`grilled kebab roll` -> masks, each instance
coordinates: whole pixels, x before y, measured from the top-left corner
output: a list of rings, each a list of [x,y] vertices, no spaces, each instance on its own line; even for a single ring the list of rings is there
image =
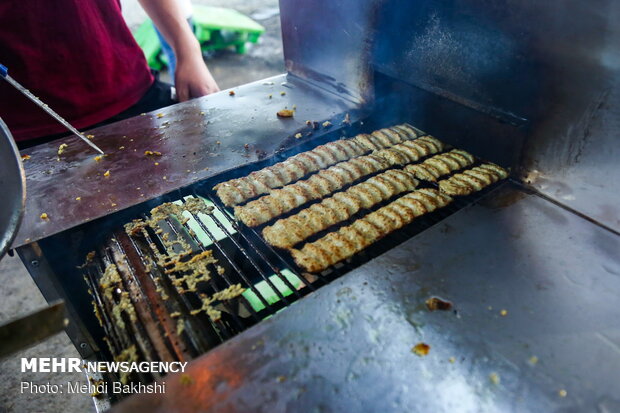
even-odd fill
[[[414,128],[407,124],[402,124],[387,128],[382,129],[375,131],[370,134],[361,134],[351,139],[362,145],[369,151],[373,150],[378,150],[398,144],[409,140],[416,139],[418,135]]]
[[[290,217],[279,220],[271,226],[265,228],[262,233],[267,243],[280,248],[289,248],[315,234],[349,218],[362,209],[369,208],[398,194],[414,190],[418,183],[413,174],[400,170],[388,170],[348,189],[309,207]]]
[[[388,148],[373,152],[374,154],[387,160],[392,165],[403,165],[409,163],[418,161],[420,158],[437,153],[443,150],[444,146],[442,142],[431,136],[424,136],[411,141],[407,141]]]
[[[291,157],[284,161],[251,173],[247,176],[227,181],[214,186],[218,196],[226,206],[236,205],[259,195],[269,193],[272,189],[282,187],[311,173],[319,170],[377,149],[388,147],[418,137],[414,128],[407,124],[402,124],[376,131],[369,135],[362,134],[350,139],[331,142],[313,149]]]
[[[331,142],[291,157],[284,161],[251,173],[247,176],[227,181],[214,186],[218,196],[226,206],[236,205],[256,196],[270,192],[274,188],[281,187],[311,173],[342,161],[350,159],[368,152],[366,148],[352,139]]]
[[[503,168],[497,165],[491,163],[487,163],[454,175],[444,180],[439,181],[439,187],[442,192],[449,195],[467,195],[480,190],[500,180],[508,177],[508,172]]]
[[[455,149],[449,152],[440,154],[432,157],[419,164],[409,165],[405,167],[405,170],[414,174],[419,179],[427,181],[436,182],[437,178],[451,173],[455,171],[469,166],[473,164],[475,159],[472,155],[467,152],[462,150]]]
[[[272,191],[270,194],[248,203],[234,208],[235,216],[246,225],[252,227],[260,225],[312,200],[319,199],[349,184],[362,177],[387,169],[391,165],[382,158],[372,155],[368,155],[349,160],[320,171],[306,180],[300,181]]]
[[[302,268],[310,272],[319,272],[357,253],[388,234],[410,223],[419,216],[445,206],[451,202],[452,198],[434,189],[421,189],[405,195],[348,226],[342,228],[325,236],[314,242],[305,244],[301,249],[290,249],[296,263]]]

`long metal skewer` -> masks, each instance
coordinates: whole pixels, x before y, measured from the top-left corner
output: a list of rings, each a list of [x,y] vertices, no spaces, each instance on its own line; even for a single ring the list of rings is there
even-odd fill
[[[0,76],[6,80],[10,84],[27,97],[42,109],[64,126],[70,131],[81,139],[100,154],[104,154],[104,152],[97,146],[93,143],[85,136],[54,111],[41,101],[38,97],[34,96],[31,92],[16,81],[12,77],[8,75],[8,70],[4,65],[0,64]]]

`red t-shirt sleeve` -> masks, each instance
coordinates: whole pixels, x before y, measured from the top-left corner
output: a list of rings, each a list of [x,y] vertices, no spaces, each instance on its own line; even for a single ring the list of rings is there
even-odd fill
[[[93,125],[119,113],[133,105],[143,96],[152,83],[153,79],[141,49],[136,43],[123,18],[119,0],[1,0],[0,5],[0,62],[9,68],[9,74],[76,127],[81,128]],[[62,132],[64,128],[5,82],[0,82],[0,114],[17,140],[25,140]]]

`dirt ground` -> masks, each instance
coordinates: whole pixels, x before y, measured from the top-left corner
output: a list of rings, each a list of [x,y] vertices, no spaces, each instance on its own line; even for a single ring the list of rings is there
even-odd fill
[[[220,87],[224,89],[284,72],[278,4],[278,0],[194,0],[192,3],[233,8],[253,18],[265,27],[266,31],[259,43],[249,48],[247,54],[239,55],[231,51],[219,52],[208,58],[207,63]],[[79,357],[77,352],[64,332],[33,347],[0,361],[0,413],[9,412],[78,412],[95,411],[89,396],[70,394],[56,395],[20,395],[20,385],[21,381],[31,381],[44,384],[50,382],[86,380],[81,374],[44,374],[20,373],[20,357]],[[45,301],[18,258],[6,256],[0,263],[0,323],[6,322],[16,317],[45,306]],[[129,26],[134,29],[145,20],[145,15],[136,0],[122,0],[124,14]],[[165,72],[161,78],[166,79]]]

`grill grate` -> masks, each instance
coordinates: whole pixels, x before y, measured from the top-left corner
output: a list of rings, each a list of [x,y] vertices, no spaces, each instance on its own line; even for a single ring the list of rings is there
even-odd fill
[[[109,353],[102,358],[128,358],[127,349],[134,345],[135,356],[146,361],[188,360],[201,354],[251,326],[271,316],[304,296],[416,235],[494,190],[498,183],[466,197],[455,198],[454,203],[417,218],[410,224],[378,241],[369,248],[319,274],[310,274],[299,271],[291,256],[286,252],[270,246],[262,237],[261,231],[268,224],[253,228],[240,225],[233,217],[232,209],[224,206],[212,190],[213,180],[207,180],[166,197],[181,207],[195,197],[214,209],[209,212],[184,209],[183,217],[169,216],[158,221],[155,227],[147,226],[136,235],[130,235],[118,227],[97,249],[94,260],[85,267],[84,274],[108,344]],[[194,291],[179,291],[175,286],[182,274],[167,271],[162,259],[177,257],[187,251],[180,260],[188,260],[210,250],[217,262],[208,265],[211,277],[198,283]],[[247,290],[240,295],[219,301],[213,306],[222,314],[215,320],[203,312],[197,312],[205,298],[226,290],[238,284]],[[104,272],[112,263],[116,266],[121,280],[111,295],[101,285]],[[389,203],[390,199],[306,240],[312,241]],[[124,293],[129,296],[135,307],[136,315],[120,310],[114,315]],[[138,375],[125,378],[147,382],[157,377]],[[310,205],[306,204],[284,215],[289,216]],[[146,222],[151,218],[142,212],[137,215]],[[420,187],[437,187],[437,184],[424,184]],[[227,179],[220,175],[218,182]],[[118,316],[125,322],[119,325]]]

